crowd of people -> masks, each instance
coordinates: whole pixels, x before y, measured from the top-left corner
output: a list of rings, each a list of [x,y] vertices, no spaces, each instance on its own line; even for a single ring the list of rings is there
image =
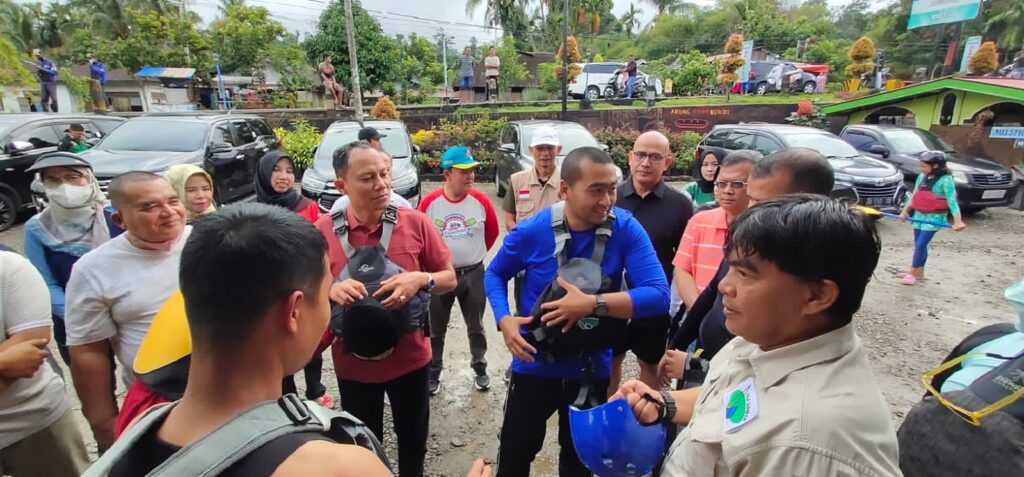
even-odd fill
[[[484,317],[488,302],[511,359],[495,470],[479,459],[468,475],[527,476],[543,444],[549,418],[558,414],[559,476],[604,475],[576,447],[577,432],[602,442],[623,438],[592,423],[582,429],[570,424],[570,412],[624,399],[637,423],[665,427],[669,435],[654,470],[657,475],[982,475],[944,449],[963,441],[979,459],[996,456],[1001,465],[1021,466],[1024,346],[1024,325],[988,327],[965,340],[933,374],[924,400],[912,410],[898,436],[865,350],[851,323],[879,260],[881,243],[870,217],[829,196],[835,179],[828,161],[812,149],[789,148],[764,157],[753,151],[708,151],[695,166],[695,183],[679,192],[662,177],[675,158],[668,138],[656,130],[639,134],[629,154],[629,176],[621,182],[610,155],[598,148],[576,148],[558,162],[562,147],[556,130],[540,126],[529,143],[535,167],[513,174],[501,208],[506,235],[489,263],[484,260],[498,242],[501,224],[490,198],[475,186],[477,163],[467,146],[452,146],[441,158],[444,184],[413,207],[391,191],[391,159],[373,128],[333,153],[335,187],[345,195],[328,214],[295,190],[295,163],[280,151],[267,154],[257,167],[255,202],[216,208],[211,176],[199,166],[175,166],[165,176],[132,171],[113,178],[105,195],[86,161],[67,151],[43,156],[32,169],[45,187],[49,206],[25,224],[25,256],[0,252],[0,473],[18,476],[265,475],[423,476],[430,432],[430,402],[443,383],[446,333],[457,301],[467,329],[473,387],[482,392],[491,388]],[[922,174],[903,216],[964,228],[944,159],[939,153],[922,156]],[[91,465],[57,366],[47,352],[51,336],[65,362],[101,458]],[[921,280],[932,229],[915,226],[915,253],[904,284]],[[398,452],[394,467],[382,447],[385,406],[390,406]],[[330,348],[340,396],[330,396],[322,380],[323,353]],[[630,350],[639,362],[640,378],[622,383],[622,363]],[[1007,296],[1024,321],[1024,282],[1008,289]],[[599,457],[609,467],[638,465],[627,451]],[[299,400],[293,375],[303,370],[306,400]],[[115,393],[118,377],[128,392],[119,406]]]

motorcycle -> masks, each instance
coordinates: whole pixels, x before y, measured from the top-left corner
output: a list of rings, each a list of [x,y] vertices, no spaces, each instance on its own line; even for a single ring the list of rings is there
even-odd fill
[[[619,72],[616,72],[608,82],[602,96],[606,99],[625,98],[625,86],[624,83],[620,91],[619,84]],[[633,85],[633,97],[642,98],[646,95],[647,86],[647,76],[638,74]]]
[[[863,74],[861,77],[860,89],[874,89],[875,81],[875,71],[871,71]],[[893,77],[890,68],[883,68],[881,71],[881,88],[885,88],[886,82]]]

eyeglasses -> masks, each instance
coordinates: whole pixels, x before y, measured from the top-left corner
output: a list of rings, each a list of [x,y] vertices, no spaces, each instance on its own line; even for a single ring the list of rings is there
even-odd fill
[[[79,185],[83,185],[86,180],[86,176],[77,172],[69,172],[60,177],[49,176],[43,179],[43,185],[49,189],[54,189],[59,187],[63,184]]]
[[[722,190],[731,188],[737,190],[742,190],[746,188],[748,183],[745,181],[716,181],[713,186],[717,189],[722,189]]]
[[[650,160],[652,162],[658,162],[664,160],[666,156],[664,156],[659,153],[651,153],[640,151],[632,151],[632,156],[637,162],[642,163],[646,160]]]
[[[968,410],[948,400],[931,384],[934,377],[958,365],[967,358],[976,357],[987,357],[1001,359],[1014,359],[990,353],[967,353],[941,365],[923,375],[921,379],[926,390],[936,398],[938,402],[951,411],[959,418],[975,426],[981,426],[980,419],[1004,408],[1024,396],[1024,386],[1020,388],[995,402],[976,410]]]

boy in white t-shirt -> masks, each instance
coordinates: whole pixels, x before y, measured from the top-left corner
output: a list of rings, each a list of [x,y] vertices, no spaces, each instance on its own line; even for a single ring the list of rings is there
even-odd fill
[[[112,216],[115,223],[127,232],[86,254],[74,267],[67,288],[66,322],[68,347],[72,357],[71,369],[75,387],[81,400],[83,413],[89,422],[100,450],[105,450],[113,442],[114,426],[118,411],[111,384],[109,349],[113,349],[122,368],[122,380],[127,388],[134,380],[133,365],[137,351],[155,315],[178,287],[178,269],[181,251],[192,228],[185,226],[185,209],[172,186],[160,176],[146,172],[129,172],[113,178],[110,185],[110,198],[117,212]]]
[[[0,475],[12,475],[18,477],[80,475],[89,464],[87,452],[70,407],[63,380],[55,373],[48,350],[51,330],[49,292],[43,279],[27,259],[8,251],[0,251],[0,361]]]

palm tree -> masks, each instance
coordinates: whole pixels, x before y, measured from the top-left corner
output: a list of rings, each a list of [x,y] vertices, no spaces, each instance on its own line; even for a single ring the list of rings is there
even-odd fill
[[[245,6],[245,0],[220,0],[218,10],[221,15],[226,15],[228,10],[233,7],[241,6]]]
[[[524,8],[528,2],[524,0],[466,0],[466,14],[472,16],[481,5],[485,6],[484,21],[488,26],[502,28],[505,34],[513,36],[517,42],[522,42],[525,35],[528,19]]]
[[[639,26],[639,18],[640,10],[636,8],[634,4],[630,4],[629,10],[619,19],[626,32],[628,38],[632,37],[633,30]]]
[[[1002,30],[998,37],[1000,48],[1008,48],[1012,50],[1017,46],[1024,42],[1024,2],[1018,1],[1004,2],[1009,4],[999,7],[1000,13],[993,16],[985,23],[986,30]],[[989,7],[995,9],[996,5]]]
[[[676,13],[696,5],[680,0],[645,0],[646,3],[657,8],[659,16],[665,13]]]

